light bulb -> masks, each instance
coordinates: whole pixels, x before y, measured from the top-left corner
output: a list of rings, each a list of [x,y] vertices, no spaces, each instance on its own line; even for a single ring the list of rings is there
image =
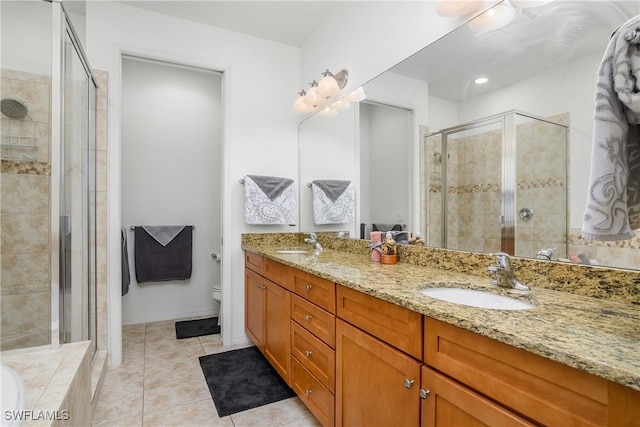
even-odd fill
[[[337,115],[337,111],[329,106],[323,108],[317,113],[319,116],[328,117]]]
[[[310,104],[305,103],[304,101],[305,95],[301,95],[296,98],[296,99],[293,107],[294,111],[304,113],[309,113],[313,111],[314,110],[314,106]]]
[[[345,99],[347,97],[343,97],[343,98],[337,100],[330,105],[330,107],[336,110],[344,110],[350,108],[351,105],[349,101]]]
[[[324,98],[317,94],[317,88],[316,86],[312,86],[307,92],[305,97],[304,98],[304,102],[307,104],[315,106],[319,105],[323,100],[323,99]]]
[[[478,31],[492,31],[503,27],[509,23],[515,16],[515,10],[507,3],[501,3],[488,10],[469,22],[468,24],[471,29]]]
[[[359,102],[367,98],[362,87],[360,87],[355,90],[351,92],[347,95],[345,97],[347,101],[352,102]]]
[[[340,94],[340,89],[336,80],[331,74],[327,72],[328,74],[323,77],[318,83],[318,86],[316,92],[317,94],[326,98],[334,97]]]
[[[483,0],[440,0],[436,10],[440,16],[449,17],[457,17],[464,16],[469,14],[478,8],[481,4]]]

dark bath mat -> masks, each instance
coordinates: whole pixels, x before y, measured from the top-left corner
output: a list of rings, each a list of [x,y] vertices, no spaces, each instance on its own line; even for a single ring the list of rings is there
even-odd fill
[[[247,348],[203,356],[199,358],[204,375],[219,416],[222,417],[289,398],[294,397],[295,393],[284,381],[256,347]]]
[[[183,339],[215,334],[220,334],[220,326],[217,325],[218,321],[218,317],[185,321],[180,321],[175,323],[176,335],[176,339]]]

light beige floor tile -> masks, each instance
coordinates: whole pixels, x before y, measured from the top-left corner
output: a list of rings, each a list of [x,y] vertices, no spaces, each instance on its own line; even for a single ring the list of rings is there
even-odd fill
[[[117,420],[126,419],[134,417],[141,417],[143,408],[143,391],[142,384],[138,385],[130,384],[125,382],[121,385],[117,384],[107,387],[103,387],[96,409],[94,417],[94,423],[110,423]]]
[[[145,347],[145,358],[161,358],[168,359],[188,356],[197,357],[203,355],[204,351],[198,339],[196,338],[189,339],[168,341],[151,341],[147,340]]]
[[[100,422],[94,417],[93,427],[142,427],[142,414],[134,417],[104,422]]]
[[[144,372],[145,382],[155,378],[166,378],[179,380],[180,377],[185,377],[193,373],[197,373],[199,378],[203,376],[198,356],[183,356],[182,357],[168,358],[150,358],[146,360]]]
[[[292,398],[266,405],[231,415],[232,420],[235,427],[241,427],[258,426],[271,427],[280,426],[287,423],[300,420],[311,415],[308,410],[298,397]]]
[[[309,416],[295,420],[291,422],[283,424],[279,427],[321,427],[322,425],[313,415],[309,415]]]
[[[233,350],[255,346],[253,343],[247,343],[232,345],[223,345],[221,339],[221,335],[210,335],[212,336],[200,337],[199,338],[205,354],[213,354]]]
[[[227,426],[232,427],[233,425],[230,417],[219,418],[212,400],[209,398],[195,402],[169,408],[159,411],[146,411],[144,416],[143,427],[175,427],[222,426]]]
[[[196,372],[183,379],[177,378],[171,378],[169,382],[158,377],[153,380],[145,381],[144,396],[144,407],[145,415],[149,411],[163,411],[168,407],[179,405],[209,398],[210,400],[210,393],[203,375]]]

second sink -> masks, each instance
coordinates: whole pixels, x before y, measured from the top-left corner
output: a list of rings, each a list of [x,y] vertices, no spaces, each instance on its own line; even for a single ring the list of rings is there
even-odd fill
[[[517,299],[499,295],[484,291],[470,289],[454,288],[432,288],[418,291],[427,296],[441,300],[474,307],[491,309],[512,310],[521,310],[533,308],[535,306]]]

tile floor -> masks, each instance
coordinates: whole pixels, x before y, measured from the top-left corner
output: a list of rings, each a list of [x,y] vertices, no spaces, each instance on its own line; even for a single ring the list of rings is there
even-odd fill
[[[199,356],[231,350],[247,346],[222,346],[220,334],[181,340],[175,338],[175,321],[164,321],[123,327],[123,362],[119,367],[108,370],[96,409],[93,426],[137,427],[162,426],[174,427],[181,426],[309,426],[318,427],[319,423],[297,397],[220,418],[217,413],[199,364]]]

